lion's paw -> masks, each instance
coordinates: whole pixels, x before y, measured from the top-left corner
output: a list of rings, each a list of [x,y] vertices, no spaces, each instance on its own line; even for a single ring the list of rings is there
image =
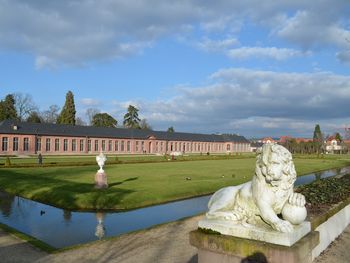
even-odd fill
[[[292,205],[298,206],[300,207],[304,207],[306,202],[305,203],[305,198],[302,194],[298,193],[292,193],[289,198],[288,202]]]
[[[272,227],[276,230],[280,232],[287,233],[289,233],[293,231],[293,227],[291,223],[287,221],[283,220],[281,220],[276,223],[272,224]]]

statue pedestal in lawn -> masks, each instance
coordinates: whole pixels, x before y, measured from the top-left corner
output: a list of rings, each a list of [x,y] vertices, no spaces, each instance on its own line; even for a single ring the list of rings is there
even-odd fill
[[[95,188],[101,189],[106,188],[108,187],[107,178],[107,176],[103,169],[104,164],[107,159],[105,155],[101,152],[100,153],[96,158],[97,163],[100,168],[97,172],[95,176]]]
[[[284,147],[276,144],[265,144],[258,152],[255,173],[251,181],[241,185],[230,187],[226,187],[219,190],[212,196],[208,204],[209,211],[206,213],[206,217],[198,223],[199,228],[214,231],[226,235],[255,240],[286,246],[291,246],[305,235],[310,232],[311,228],[310,222],[304,221],[306,217],[305,199],[303,195],[293,192],[293,188],[296,177],[296,173],[292,159],[291,153]]]

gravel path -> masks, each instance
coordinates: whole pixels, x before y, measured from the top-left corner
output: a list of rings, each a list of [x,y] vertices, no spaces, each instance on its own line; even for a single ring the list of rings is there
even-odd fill
[[[81,247],[54,254],[48,254],[39,250],[24,242],[0,230],[0,262],[6,263],[23,262],[49,263],[68,262],[97,262],[102,263],[106,262],[133,263],[137,262],[144,263],[197,263],[196,249],[189,245],[188,236],[188,232],[196,228],[199,216],[159,226],[151,229],[125,235],[120,237],[96,242],[85,245]],[[350,226],[348,226],[343,234],[325,251],[314,261],[318,263],[323,262],[332,262],[347,263],[350,256]]]

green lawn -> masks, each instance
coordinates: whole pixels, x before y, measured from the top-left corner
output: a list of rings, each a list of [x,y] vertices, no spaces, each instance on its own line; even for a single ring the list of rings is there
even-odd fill
[[[43,155],[43,165],[58,166],[79,164],[88,165],[96,165],[96,155],[81,155],[63,156],[47,155]],[[168,158],[172,158],[169,155],[166,157],[162,155],[121,155],[107,155],[107,163],[118,163],[116,162],[125,163],[148,162],[167,162],[167,159]],[[175,157],[177,161],[198,160],[213,160],[217,159],[240,158],[254,158],[256,154],[252,153],[243,153],[239,155],[213,154],[208,156],[205,154],[192,154],[181,156]],[[10,161],[12,165],[17,166],[19,165],[24,166],[34,166],[38,164],[38,160],[37,156],[27,156],[25,157],[10,157]],[[5,165],[6,157],[1,156],[0,159],[0,167]]]
[[[0,188],[12,193],[67,209],[87,210],[98,209],[128,209],[166,202],[172,200],[211,193],[224,186],[240,184],[251,179],[255,165],[255,158],[241,158],[243,159],[209,160],[177,162],[143,163],[135,164],[107,165],[105,169],[110,187],[106,190],[94,190],[94,175],[98,167],[89,166],[69,167],[44,167],[22,168],[0,168]],[[295,158],[295,163],[298,175],[331,168],[350,165],[350,155],[345,155],[336,157],[312,158]],[[189,176],[192,180],[185,180]]]

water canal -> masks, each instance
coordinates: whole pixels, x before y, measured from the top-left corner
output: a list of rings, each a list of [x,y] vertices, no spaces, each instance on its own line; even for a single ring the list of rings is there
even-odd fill
[[[178,220],[187,217],[196,215],[207,211],[207,204],[210,196],[197,197],[189,199],[123,212],[108,212],[104,213],[88,212],[75,212],[65,210],[20,197],[8,194],[4,192],[0,192],[0,222],[38,239],[56,248],[60,248],[92,241],[107,237],[117,236],[126,233],[147,228],[155,225]],[[298,177],[295,185],[306,184],[318,179],[334,176],[338,174],[350,173],[350,167],[345,167],[340,169],[334,169],[306,175]]]

